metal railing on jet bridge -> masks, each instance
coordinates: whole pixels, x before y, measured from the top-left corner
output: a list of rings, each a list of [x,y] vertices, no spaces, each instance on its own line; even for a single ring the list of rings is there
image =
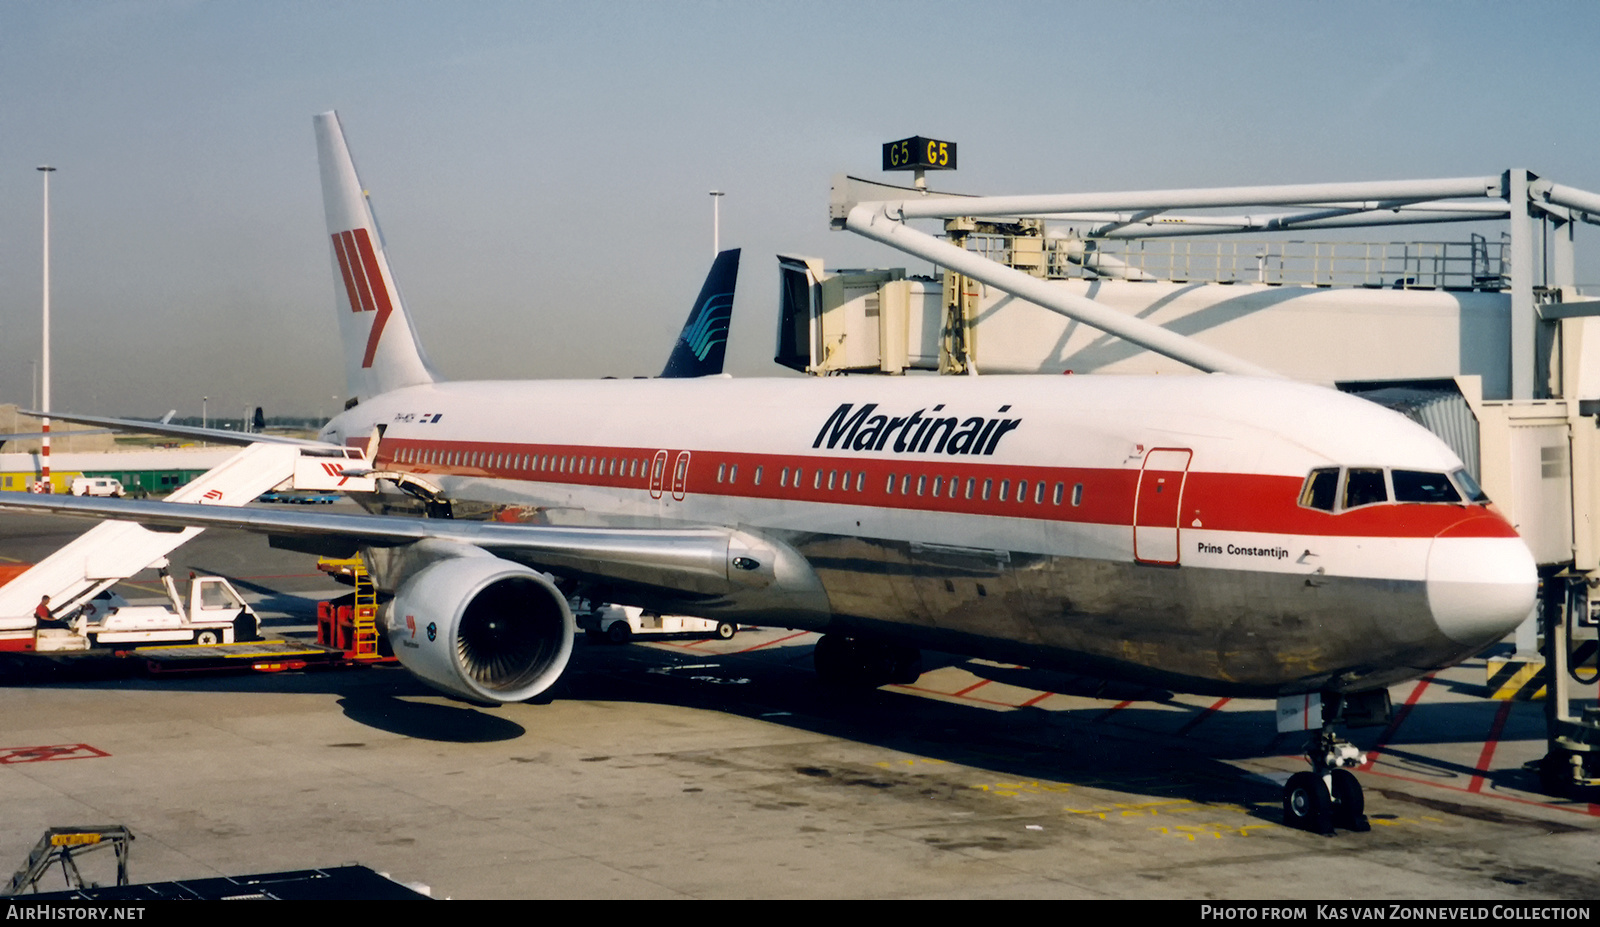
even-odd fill
[[[1048,279],[1091,278],[1102,276],[1180,282],[1255,283],[1273,285],[1344,286],[1408,289],[1499,290],[1510,285],[1505,243],[1476,236],[1470,241],[1416,241],[1374,242],[1348,241],[1178,239],[1086,240],[1071,238],[1022,238],[978,233],[968,236],[966,247],[985,258],[1021,269],[1040,268]]]

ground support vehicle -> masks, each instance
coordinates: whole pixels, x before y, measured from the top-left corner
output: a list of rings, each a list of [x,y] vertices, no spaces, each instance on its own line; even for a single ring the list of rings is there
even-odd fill
[[[68,620],[68,629],[44,628],[36,630],[33,651],[44,653],[104,649],[123,650],[156,643],[190,643],[204,646],[258,640],[259,619],[254,611],[225,578],[214,576],[191,577],[188,604],[184,603],[171,576],[162,567],[161,576],[170,604],[142,605],[112,604],[102,609],[96,602],[121,600],[92,600]]]
[[[592,640],[608,640],[614,643],[627,643],[636,635],[669,635],[674,634],[712,636],[724,640],[730,639],[737,633],[738,625],[730,621],[705,619],[679,615],[662,615],[635,607],[592,603],[582,598],[570,602],[576,622]]]

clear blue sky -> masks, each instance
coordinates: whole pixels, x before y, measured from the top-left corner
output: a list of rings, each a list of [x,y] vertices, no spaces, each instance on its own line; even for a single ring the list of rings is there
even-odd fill
[[[0,6],[0,401],[28,402],[39,345],[40,180],[35,165],[52,163],[55,407],[118,414],[198,413],[202,394],[215,415],[261,403],[272,414],[331,412],[344,395],[333,321],[334,293],[310,117],[337,108],[380,217],[398,278],[434,363],[450,378],[627,375],[657,373],[710,260],[710,188],[723,189],[722,244],[745,249],[728,364],[737,375],[773,375],[777,252],[815,254],[834,266],[906,266],[905,256],[825,227],[828,180],[836,170],[877,177],[879,143],[915,133],[958,141],[962,166],[950,187],[994,194],[1481,175],[1521,166],[1566,184],[1600,191],[1600,70],[1591,65],[1599,3],[770,2],[23,2]]]

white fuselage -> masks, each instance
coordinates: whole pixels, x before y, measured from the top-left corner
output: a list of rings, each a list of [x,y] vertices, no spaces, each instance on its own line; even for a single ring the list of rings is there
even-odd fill
[[[1460,660],[1512,628],[1531,607],[1537,577],[1526,548],[1505,521],[1480,504],[1387,502],[1333,512],[1301,504],[1309,473],[1323,467],[1452,474],[1462,464],[1439,439],[1395,413],[1318,386],[1243,377],[1016,377],[979,378],[837,378],[821,380],[631,380],[438,383],[399,389],[366,400],[329,423],[324,438],[363,446],[380,425],[379,467],[413,473],[442,489],[460,516],[602,526],[731,525],[776,537],[804,555],[826,590],[831,616],[816,629],[894,637],[931,647],[1138,679],[1192,691],[1265,694],[1378,686]],[[662,611],[687,611],[685,601],[637,601]]]

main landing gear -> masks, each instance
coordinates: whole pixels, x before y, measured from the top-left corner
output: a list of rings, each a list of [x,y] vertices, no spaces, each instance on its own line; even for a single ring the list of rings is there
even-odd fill
[[[918,648],[875,639],[826,634],[816,644],[813,656],[815,670],[823,683],[844,688],[869,689],[888,684],[905,684],[913,682],[921,675],[921,657]]]

